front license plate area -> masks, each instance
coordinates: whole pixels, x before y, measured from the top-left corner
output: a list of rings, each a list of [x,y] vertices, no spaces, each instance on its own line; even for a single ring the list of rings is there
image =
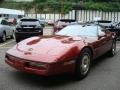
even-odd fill
[[[15,66],[20,69],[23,69],[24,67],[24,62],[22,61],[15,61]]]

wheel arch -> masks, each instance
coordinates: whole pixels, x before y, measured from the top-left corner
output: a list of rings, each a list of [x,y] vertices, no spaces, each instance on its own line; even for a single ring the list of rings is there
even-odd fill
[[[93,55],[93,51],[92,47],[88,46],[83,47],[80,51],[79,56],[81,56],[77,58],[76,61],[75,71],[76,79],[79,80],[84,79],[88,74],[89,73],[91,64],[90,65],[89,63],[89,68],[87,72],[84,74],[82,73],[80,68],[81,64],[82,63],[80,59],[81,59],[81,57],[82,53],[80,52],[86,52],[84,51],[86,48],[86,51],[89,50],[91,54],[91,57],[90,57],[92,61]],[[89,62],[91,63],[91,61]]]
[[[81,52],[85,49],[91,50],[90,51],[93,59],[93,57],[94,53],[92,47],[88,46],[86,46],[82,48],[81,51]]]
[[[6,36],[6,31],[4,30],[3,31],[3,32]]]

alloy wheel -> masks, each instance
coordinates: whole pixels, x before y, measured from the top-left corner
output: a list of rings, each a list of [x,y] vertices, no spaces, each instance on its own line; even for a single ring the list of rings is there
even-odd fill
[[[87,54],[85,54],[81,60],[81,64],[80,69],[81,67],[81,72],[84,76],[89,70],[90,66],[90,56]]]

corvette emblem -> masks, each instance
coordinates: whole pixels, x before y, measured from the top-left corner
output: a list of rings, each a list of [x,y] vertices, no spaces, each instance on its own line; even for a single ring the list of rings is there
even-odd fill
[[[28,51],[32,51],[33,49],[34,48],[29,48]]]

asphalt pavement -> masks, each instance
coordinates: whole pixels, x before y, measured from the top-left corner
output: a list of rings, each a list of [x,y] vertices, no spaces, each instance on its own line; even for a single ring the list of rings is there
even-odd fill
[[[117,52],[115,56],[113,57],[109,57],[105,55],[95,61],[88,76],[84,79],[79,81],[76,81],[73,76],[69,75],[63,75],[47,77],[42,77],[37,75],[25,73],[20,71],[18,71],[7,65],[4,61],[5,52],[14,45],[16,44],[15,40],[8,40],[8,41],[4,43],[0,43],[0,90],[120,90],[120,41],[118,42],[117,43]]]

